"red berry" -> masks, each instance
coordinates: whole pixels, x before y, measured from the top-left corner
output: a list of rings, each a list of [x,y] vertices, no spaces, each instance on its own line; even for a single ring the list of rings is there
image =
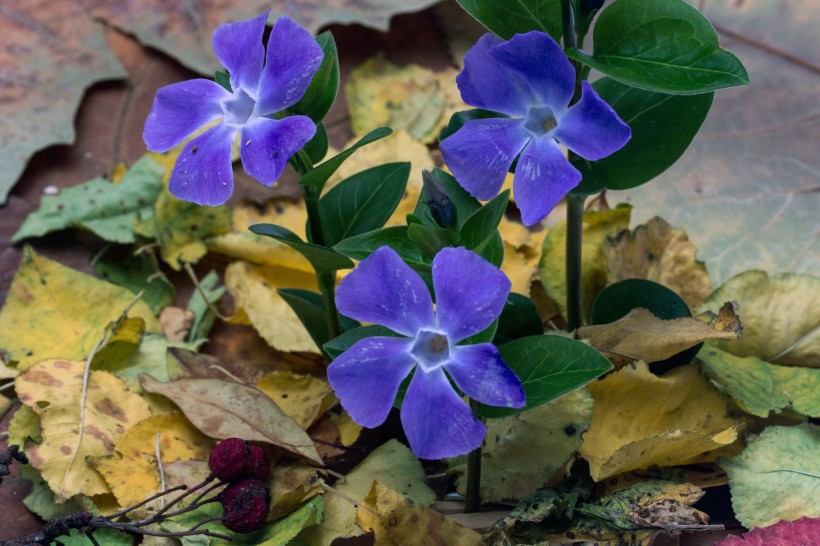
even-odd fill
[[[228,438],[217,444],[211,451],[208,463],[210,470],[215,477],[223,481],[230,481],[238,479],[242,477],[246,474],[246,469],[250,460],[250,447],[246,441],[238,438]]]
[[[263,481],[255,479],[246,479],[230,485],[218,495],[223,508],[222,524],[228,529],[240,533],[249,533],[260,529],[266,522],[269,511],[270,499],[270,491]]]
[[[250,445],[250,457],[249,462],[246,468],[246,472],[249,477],[258,479],[264,482],[267,481],[270,475],[271,465],[270,459],[261,447],[254,445]]]

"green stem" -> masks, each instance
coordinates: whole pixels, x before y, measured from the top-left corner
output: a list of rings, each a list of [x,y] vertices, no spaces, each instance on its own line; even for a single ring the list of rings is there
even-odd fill
[[[480,504],[481,462],[482,454],[481,445],[478,448],[470,452],[467,457],[467,468],[465,502],[464,513],[474,513],[479,511]],[[475,413],[478,408],[478,403],[474,400],[470,399],[470,408]]]
[[[583,324],[582,273],[582,237],[583,217],[585,196],[569,194],[566,198],[567,202],[566,266],[567,308],[567,327],[570,332]]]

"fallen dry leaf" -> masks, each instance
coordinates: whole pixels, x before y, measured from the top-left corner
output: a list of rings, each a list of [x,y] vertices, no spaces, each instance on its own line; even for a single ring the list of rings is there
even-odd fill
[[[91,371],[88,376],[87,398],[82,401],[84,369],[87,363],[80,361],[48,360],[36,364],[16,379],[16,390],[21,401],[39,414],[42,434],[42,444],[30,446],[27,452],[32,464],[42,475],[54,492],[58,503],[78,494],[90,496],[110,493],[109,487],[101,476],[88,464],[87,459],[111,454],[119,438],[134,424],[150,416],[152,411],[145,399],[129,390],[124,382],[108,372]]]
[[[705,322],[696,318],[682,318],[667,320],[660,319],[644,308],[636,308],[620,319],[609,324],[580,327],[577,333],[579,339],[587,340],[592,346],[606,355],[618,368],[640,359],[647,362],[658,362],[707,340],[737,340],[742,330],[739,318],[734,314],[734,320],[726,320],[726,312],[719,321]]]
[[[423,505],[418,505],[379,482],[374,480],[371,490],[357,509],[356,521],[364,530],[375,532],[375,545],[426,546],[430,545],[451,546],[480,546],[484,544],[480,534],[459,524],[436,511]]]
[[[591,476],[596,481],[624,472],[656,465],[661,467],[715,460],[718,454],[714,451],[731,445],[737,440],[740,424],[729,416],[729,409],[725,400],[695,366],[689,365],[674,369],[662,377],[654,376],[645,362],[637,362],[609,375],[602,380],[588,385],[594,401],[592,420],[579,452],[589,462]]]
[[[146,391],[162,395],[174,401],[197,428],[208,436],[218,439],[237,437],[247,440],[269,443],[280,447],[315,464],[322,465],[322,461],[307,433],[291,418],[286,415],[271,399],[257,389],[233,382],[214,379],[182,379],[163,384],[148,375],[140,375],[140,383]]]
[[[287,371],[273,371],[266,375],[257,383],[256,388],[275,401],[282,411],[296,421],[302,428],[307,429],[312,425],[328,410],[335,404],[335,396],[327,381],[308,375],[298,374]]]
[[[162,309],[158,317],[164,334],[169,341],[176,342],[180,342],[184,341],[193,324],[194,316],[192,311],[177,307],[169,306]]]
[[[609,284],[631,278],[647,279],[663,285],[675,291],[687,304],[691,310],[695,310],[702,304],[712,291],[712,285],[704,263],[696,259],[697,249],[683,230],[672,228],[663,218],[655,217],[645,224],[639,226],[631,231],[625,230],[607,239],[604,245],[607,266],[609,270]]]

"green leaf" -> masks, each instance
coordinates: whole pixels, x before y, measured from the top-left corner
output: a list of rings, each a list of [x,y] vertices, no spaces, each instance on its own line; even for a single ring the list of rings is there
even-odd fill
[[[593,34],[594,50],[592,57],[580,49],[568,49],[566,55],[622,83],[648,90],[674,94],[699,94],[723,88],[748,84],[749,80],[745,68],[735,56],[719,47],[717,34],[709,22],[698,10],[681,0],[666,0],[662,2],[648,2],[644,0],[616,0],[599,14]]]
[[[371,325],[349,329],[339,336],[323,344],[322,348],[333,360],[351,347],[357,342],[365,338],[382,336],[393,337],[405,337],[383,326],[377,325]]]
[[[324,58],[320,67],[312,79],[301,100],[289,109],[293,114],[309,116],[317,125],[324,119],[331,107],[337,95],[340,81],[338,53],[332,34],[328,32],[324,32],[315,38],[324,53]]]
[[[324,300],[321,294],[307,290],[299,289],[279,289],[277,291],[293,310],[319,348],[330,340],[327,321],[325,314]],[[341,315],[341,325],[343,330],[355,329],[360,326],[358,322]]]
[[[286,228],[272,224],[256,224],[249,227],[250,231],[258,235],[267,236],[286,244],[301,253],[311,264],[316,272],[328,272],[343,269],[350,269],[354,267],[353,261],[330,248],[303,241],[299,236]]]
[[[438,137],[439,143],[456,132],[468,121],[477,119],[498,118],[503,118],[510,117],[504,114],[482,109],[473,109],[454,113],[451,117],[446,128],[442,130]]]
[[[526,395],[526,405],[522,408],[506,408],[481,405],[478,413],[485,417],[502,417],[516,414],[541,405],[592,381],[612,368],[610,361],[594,349],[579,341],[556,335],[542,335],[521,338],[507,343],[499,348],[502,358],[522,381]]]
[[[406,162],[384,164],[367,169],[349,177],[331,189],[319,202],[319,208],[327,242],[331,246],[347,238],[368,232],[383,226],[395,210],[404,194],[410,171],[411,164]]]
[[[562,37],[562,29],[560,0],[458,0],[459,5],[490,30],[504,39],[510,39],[515,33],[524,33],[535,30],[545,32],[557,41]]]
[[[333,249],[341,254],[356,260],[363,260],[379,248],[383,246],[388,246],[397,252],[402,259],[413,269],[429,269],[432,262],[421,253],[408,236],[408,226],[395,226],[375,230],[352,237],[347,238],[334,245]]]
[[[463,244],[468,249],[480,253],[489,243],[503,217],[509,198],[510,190],[505,190],[469,217],[461,227],[459,244]]]
[[[432,170],[432,174],[445,189],[447,192],[456,209],[457,223],[457,228],[461,229],[465,221],[474,213],[482,207],[481,203],[469,194],[455,179],[451,174],[437,168]],[[426,225],[430,227],[438,227],[423,197],[418,202],[414,210],[413,215]]]
[[[529,298],[521,294],[515,293],[510,293],[505,303],[498,321],[498,328],[493,342],[498,346],[523,337],[541,335],[543,331],[543,325],[534,302]]]
[[[118,243],[135,243],[134,224],[138,211],[152,208],[163,188],[162,179],[167,169],[147,156],[142,156],[126,173],[117,185],[102,178],[97,178],[74,187],[61,189],[57,195],[43,195],[38,211],[29,215],[11,239],[15,243],[29,237],[35,237],[71,227],[76,227],[90,231],[105,240]]]
[[[441,228],[420,224],[409,224],[407,228],[408,237],[419,250],[423,256],[431,261],[439,251],[444,248],[450,246],[453,241],[451,235],[448,231]]]
[[[186,308],[193,313],[193,321],[187,337],[187,341],[193,343],[202,340],[206,340],[216,317],[209,304],[214,305],[228,289],[224,286],[218,286],[219,280],[219,276],[216,271],[211,271],[198,281],[200,290],[194,289],[190,297]],[[206,302],[201,293],[203,292],[208,301]]]
[[[224,71],[215,71],[215,82],[221,86],[226,90],[231,93],[233,92],[230,82],[230,76],[228,72]]]
[[[817,493],[820,488],[820,459],[817,455],[820,448],[820,427],[805,423],[794,427],[777,426],[766,428],[757,439],[753,440],[739,456],[729,459],[719,459],[718,463],[728,474],[733,509],[738,520],[746,528],[766,527],[782,520],[794,520],[804,516],[815,518],[820,517],[820,497]]]
[[[101,278],[112,283],[125,288],[136,294],[142,290],[146,290],[141,300],[148,305],[154,314],[158,315],[161,309],[173,303],[175,295],[175,287],[160,270],[156,256],[150,252],[142,252],[137,256],[132,249],[125,254],[109,260],[99,259],[92,261],[92,267]]]
[[[327,181],[335,172],[346,159],[361,147],[381,139],[392,134],[392,129],[384,127],[373,130],[364,136],[350,147],[324,162],[308,172],[300,178],[299,183],[302,185],[315,187],[320,193]]]
[[[591,162],[572,154],[574,166],[580,170],[584,177],[584,185],[593,184],[594,193],[604,188],[621,190],[639,186],[653,179],[677,161],[689,145],[705,119],[712,103],[713,93],[683,96],[643,90],[620,83],[610,78],[601,78],[592,85],[598,93],[632,129],[632,136],[624,148],[605,158]]]
[[[486,260],[497,267],[501,267],[504,257],[504,242],[499,232],[496,231],[491,237],[488,243],[477,253]]]
[[[316,126],[316,132],[313,138],[305,145],[303,149],[312,163],[316,164],[322,160],[327,154],[329,143],[327,133],[323,123],[318,123]],[[299,156],[293,156],[292,160]]]
[[[80,511],[81,507],[72,498],[63,503],[57,503],[54,491],[48,485],[37,470],[29,464],[18,466],[20,477],[31,482],[31,491],[23,501],[27,508],[44,520],[48,520],[69,515],[69,514]]]

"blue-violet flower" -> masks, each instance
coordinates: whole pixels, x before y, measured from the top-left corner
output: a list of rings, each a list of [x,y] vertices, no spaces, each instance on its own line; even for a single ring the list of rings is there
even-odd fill
[[[371,337],[360,340],[334,360],[327,369],[329,381],[339,399],[354,421],[365,427],[376,427],[385,421],[403,380],[415,370],[402,404],[400,417],[412,451],[421,458],[436,459],[464,454],[480,446],[487,430],[451,385],[450,378],[465,395],[485,404],[521,408],[525,402],[525,394],[520,380],[504,362],[493,343],[458,345],[463,340],[486,329],[500,315],[512,284],[501,271],[476,254],[463,248],[444,248],[433,259],[432,273],[436,302],[435,312],[430,293],[422,279],[390,247],[380,247],[340,282],[336,296],[339,312],[352,318],[385,326],[405,337]]]
[[[264,185],[271,186],[280,177],[289,159],[313,137],[316,127],[308,117],[298,115],[277,119],[270,117],[300,101],[323,59],[323,52],[311,34],[287,17],[280,17],[271,32],[266,51],[262,42],[268,11],[259,17],[218,27],[213,36],[213,45],[217,56],[230,73],[231,92],[211,80],[196,79],[165,86],[158,91],[144,128],[143,138],[150,151],[164,152],[174,147],[199,128],[221,118],[221,122],[187,143],[177,160],[169,182],[170,190],[176,197],[199,204],[215,206],[227,202],[233,190],[231,151],[237,133],[241,133],[240,156],[244,171]]]
[[[515,158],[520,153],[513,184],[513,193],[525,225],[532,225],[547,215],[570,190],[580,183],[582,175],[566,158],[558,143],[587,160],[598,160],[622,148],[631,137],[631,130],[593,89],[589,82],[583,80],[581,98],[575,105],[568,107],[574,92],[575,70],[559,45],[545,33],[535,31],[516,35],[506,42],[491,34],[486,34],[466,53],[463,70],[456,79],[463,99],[468,105],[512,116],[469,120],[456,132],[441,142],[443,158],[458,182],[477,199],[486,200],[497,195]]]

